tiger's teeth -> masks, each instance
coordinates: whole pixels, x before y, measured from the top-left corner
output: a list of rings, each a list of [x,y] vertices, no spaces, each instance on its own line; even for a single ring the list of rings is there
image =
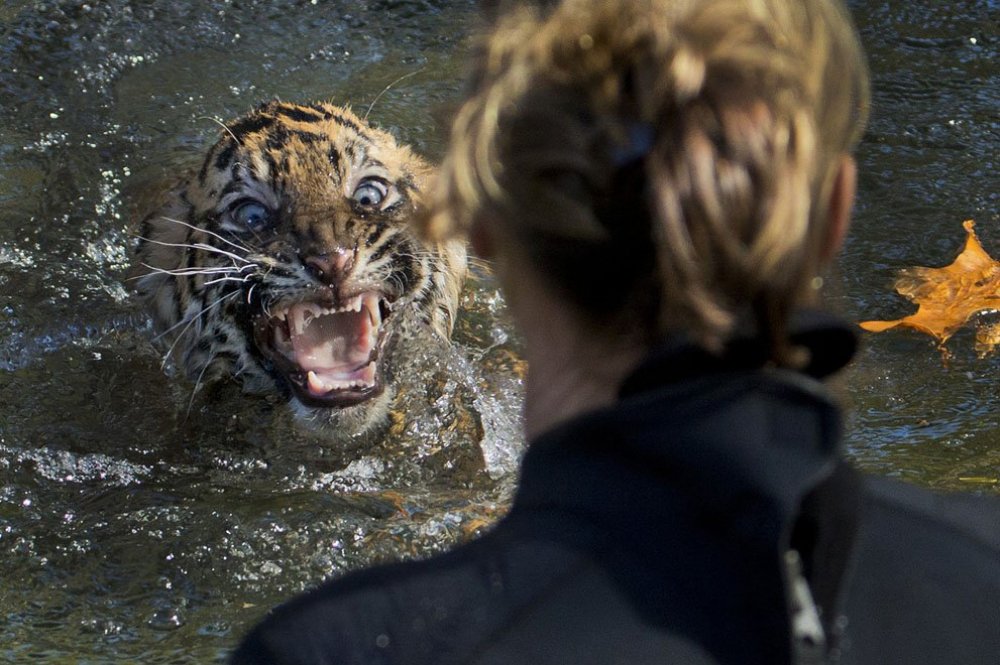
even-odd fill
[[[306,313],[299,309],[295,309],[292,314],[291,321],[292,328],[295,334],[300,335],[302,334],[307,324],[307,313]]]
[[[291,326],[296,335],[302,334],[305,328],[316,318],[324,314],[323,308],[310,303],[303,303],[290,309],[291,315]]]
[[[358,312],[360,311],[362,304],[362,296],[357,296],[346,301],[338,308],[331,308],[327,313],[335,313]]]
[[[308,315],[307,322],[319,316],[351,312],[359,313],[364,305],[364,296],[356,296],[346,301],[341,306],[323,307],[318,305],[306,303],[302,305],[305,310],[304,316]],[[284,320],[284,313],[275,316]]]
[[[326,387],[326,384],[321,381],[314,371],[310,370],[307,374],[307,382],[309,391],[315,394],[328,392],[330,389]]]
[[[372,293],[365,296],[364,307],[368,313],[370,322],[373,328],[376,328],[382,324],[380,305],[380,298]]]
[[[323,394],[339,388],[341,389],[347,387],[346,383],[337,381],[325,380],[314,371],[310,370],[307,374],[307,381],[309,390],[314,394]]]
[[[370,388],[373,384],[375,370],[374,363],[370,363],[361,369],[362,378],[349,379],[325,378],[319,375],[313,370],[307,371],[307,388],[313,395],[322,395],[335,390]]]

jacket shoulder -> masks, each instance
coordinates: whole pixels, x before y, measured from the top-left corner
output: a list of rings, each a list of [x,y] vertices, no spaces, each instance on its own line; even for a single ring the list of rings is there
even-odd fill
[[[950,662],[968,664],[993,663],[1000,650],[1000,581],[1000,501],[996,497],[935,493],[883,479],[867,479],[854,569],[845,606],[848,625],[845,663],[883,662],[917,664]]]
[[[936,533],[950,533],[960,539],[994,554],[1000,553],[1000,497],[965,493],[944,493],[925,490],[914,486],[884,478],[868,478],[866,482],[867,488],[866,497],[869,510],[885,518],[892,517]]]
[[[278,608],[251,631],[234,654],[231,663],[242,665],[262,663],[289,665],[294,663],[379,664],[418,664],[468,662],[469,655],[503,629],[511,615],[557,581],[581,557],[579,553],[554,543],[493,533],[474,542],[427,560],[398,563],[355,572],[328,582]]]

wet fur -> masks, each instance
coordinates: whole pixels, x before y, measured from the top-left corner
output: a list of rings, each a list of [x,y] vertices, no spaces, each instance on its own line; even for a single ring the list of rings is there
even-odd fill
[[[358,263],[350,278],[361,284],[385,285],[399,295],[391,323],[396,332],[381,363],[388,375],[384,394],[355,406],[339,408],[308,407],[291,397],[292,407],[302,422],[339,434],[354,435],[367,431],[384,419],[391,397],[391,364],[404,361],[415,339],[427,331],[446,341],[450,334],[467,265],[462,242],[425,243],[413,232],[412,223],[431,174],[430,166],[389,134],[372,127],[346,109],[325,103],[306,105],[271,102],[227,124],[218,142],[210,149],[200,168],[187,175],[141,223],[135,261],[139,296],[149,306],[163,351],[197,386],[227,376],[237,377],[249,393],[290,392],[255,346],[251,329],[252,314],[317,286],[303,258],[337,248],[354,248]],[[265,238],[232,233],[221,224],[229,208],[246,197],[259,200],[278,212],[274,233]],[[388,183],[399,197],[384,210],[359,210],[350,195],[360,179],[374,173]]]

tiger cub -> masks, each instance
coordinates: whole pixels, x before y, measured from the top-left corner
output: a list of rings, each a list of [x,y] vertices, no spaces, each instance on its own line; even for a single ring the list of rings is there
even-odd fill
[[[197,384],[227,376],[238,377],[247,393],[282,392],[302,422],[337,436],[361,435],[385,420],[392,397],[392,365],[406,362],[417,337],[428,332],[444,341],[449,338],[466,270],[466,249],[462,242],[425,243],[411,227],[432,171],[430,166],[388,133],[369,126],[349,110],[326,103],[302,105],[271,101],[228,124],[201,164],[161,201],[159,208],[142,221],[136,253],[138,293],[150,309],[166,355]]]

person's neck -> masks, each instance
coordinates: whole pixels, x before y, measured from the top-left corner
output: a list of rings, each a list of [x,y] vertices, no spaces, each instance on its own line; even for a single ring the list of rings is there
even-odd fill
[[[644,352],[641,346],[610,342],[601,337],[585,333],[564,307],[554,306],[542,316],[535,317],[521,326],[526,342],[526,358],[528,366],[524,416],[525,433],[529,441],[555,426],[576,416],[611,404],[616,401],[621,383],[640,361]]]
[[[518,242],[507,239],[496,246],[480,242],[480,249],[500,248],[504,251],[486,252],[494,259],[496,271],[502,285],[509,310],[525,343],[525,358],[528,363],[524,412],[524,426],[527,439],[531,441],[549,429],[580,414],[615,403],[622,383],[648,351],[644,344],[617,339],[611,332],[595,331],[581,321],[580,315],[561,293],[548,285]],[[490,237],[485,230],[481,230],[480,240]]]

